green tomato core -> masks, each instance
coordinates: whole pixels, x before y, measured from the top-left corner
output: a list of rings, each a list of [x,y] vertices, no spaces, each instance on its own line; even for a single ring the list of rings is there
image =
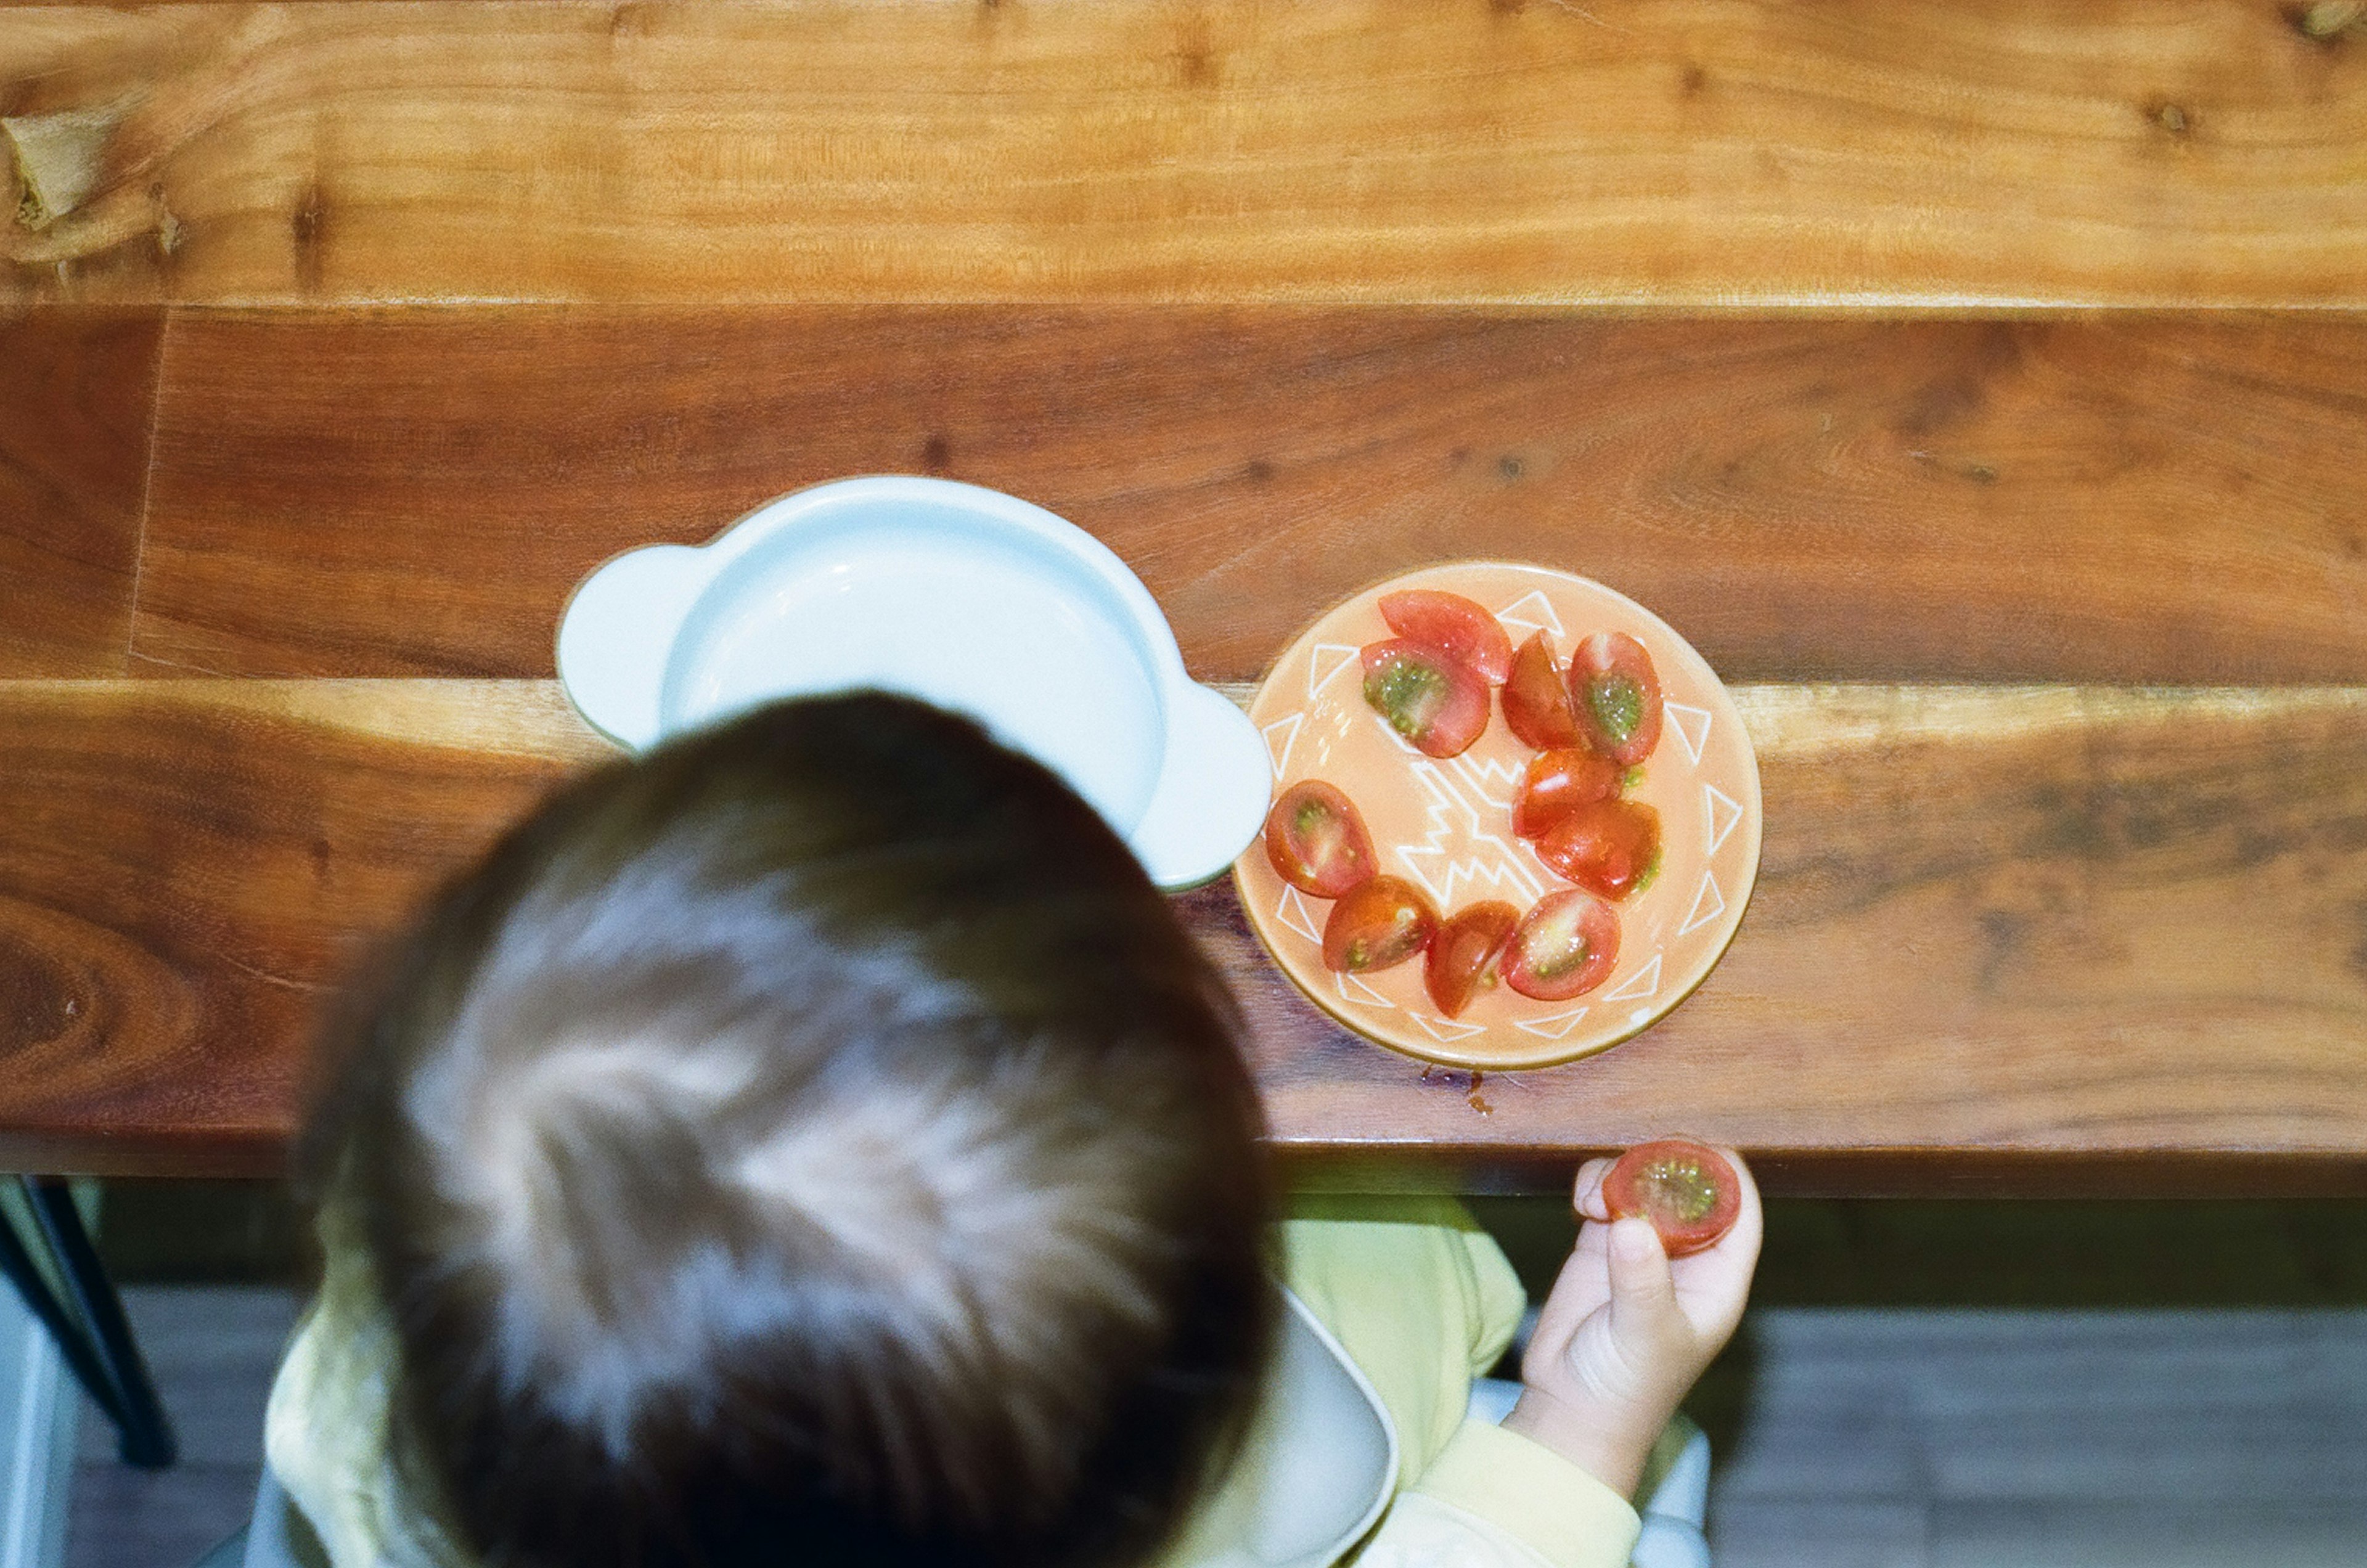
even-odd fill
[[[1589,707],[1597,723],[1616,742],[1625,742],[1639,725],[1643,712],[1643,693],[1640,684],[1628,677],[1615,673],[1605,673],[1588,682],[1586,696]]]
[[[1397,658],[1367,677],[1365,689],[1367,703],[1382,713],[1394,729],[1410,739],[1425,729],[1446,697],[1448,682],[1442,672],[1411,659]]]
[[[1652,1205],[1687,1225],[1707,1218],[1716,1206],[1718,1194],[1716,1186],[1697,1161],[1664,1156],[1651,1161],[1641,1174]]]

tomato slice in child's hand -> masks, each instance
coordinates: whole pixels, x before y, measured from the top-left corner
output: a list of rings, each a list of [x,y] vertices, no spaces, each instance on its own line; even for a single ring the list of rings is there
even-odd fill
[[[1623,1153],[1603,1179],[1603,1190],[1606,1209],[1614,1220],[1640,1216],[1652,1224],[1669,1258],[1682,1257],[1712,1247],[1735,1225],[1740,1204],[1739,1181],[1732,1165],[1715,1149],[1688,1138],[1656,1140]]]
[[[1501,963],[1502,977],[1512,989],[1535,999],[1555,1001],[1582,995],[1603,983],[1615,964],[1619,942],[1618,919],[1609,906],[1581,889],[1566,889],[1543,897],[1522,919]]]
[[[1367,879],[1334,903],[1323,934],[1323,960],[1327,967],[1343,973],[1364,973],[1390,967],[1425,950],[1436,932],[1439,919],[1426,897],[1409,881],[1383,874]]]
[[[1660,825],[1658,812],[1648,805],[1621,797],[1581,804],[1562,816],[1534,845],[1538,857],[1557,874],[1607,899],[1623,899],[1651,877],[1660,857]]]
[[[1376,606],[1387,625],[1399,637],[1433,648],[1467,665],[1491,684],[1506,681],[1513,657],[1510,639],[1495,617],[1478,604],[1462,595],[1432,590],[1408,590],[1381,596]]]
[[[1540,750],[1581,745],[1585,739],[1573,714],[1569,688],[1554,657],[1548,634],[1539,630],[1515,651],[1501,697],[1507,725],[1524,744]]]
[[[1468,748],[1485,729],[1489,711],[1488,685],[1471,668],[1433,648],[1400,637],[1369,645],[1362,649],[1365,700],[1400,735],[1427,755],[1442,759],[1454,757]]]
[[[1539,839],[1577,808],[1617,796],[1625,770],[1613,760],[1581,746],[1566,746],[1543,752],[1530,761],[1513,808],[1512,826],[1516,837]]]
[[[1519,912],[1509,903],[1485,900],[1458,911],[1440,927],[1429,944],[1425,963],[1425,984],[1429,996],[1443,1015],[1451,1019],[1460,1015],[1478,988],[1494,982],[1493,969],[1511,941],[1519,919]]]
[[[1568,694],[1578,723],[1584,732],[1587,743],[1625,766],[1643,761],[1656,745],[1663,720],[1660,685],[1648,654],[1639,642],[1624,633],[1597,633],[1584,639],[1574,651],[1567,676]]]
[[[1275,801],[1265,821],[1263,833],[1266,854],[1276,874],[1302,891],[1324,898],[1338,898],[1376,873],[1377,863],[1369,833],[1356,807],[1343,793],[1329,784],[1308,779],[1293,785]]]

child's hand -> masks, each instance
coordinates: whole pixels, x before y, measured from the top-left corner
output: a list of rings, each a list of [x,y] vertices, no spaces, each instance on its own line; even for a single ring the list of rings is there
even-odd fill
[[[1503,1425],[1560,1453],[1625,1496],[1633,1494],[1653,1444],[1682,1399],[1738,1325],[1762,1238],[1762,1213],[1754,1182],[1739,1156],[1720,1148],[1740,1180],[1740,1210],[1733,1228],[1710,1248],[1670,1260],[1648,1220],[1610,1221],[1601,1190],[1611,1159],[1591,1160],[1579,1171],[1574,1202],[1583,1221],[1576,1245],[1548,1296],[1523,1359],[1523,1394]]]

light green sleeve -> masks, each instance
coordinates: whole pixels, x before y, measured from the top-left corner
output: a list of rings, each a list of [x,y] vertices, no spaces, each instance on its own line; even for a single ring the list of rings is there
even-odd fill
[[[265,1422],[266,1457],[272,1473],[317,1537],[334,1568],[373,1568],[383,1556],[386,1504],[384,1436],[390,1345],[359,1269],[333,1251],[319,1295],[300,1324],[273,1382]]]
[[[1486,1373],[1505,1350],[1525,1307],[1525,1294],[1502,1251],[1459,1203],[1443,1197],[1309,1197],[1293,1199],[1283,1229],[1285,1281],[1342,1344],[1387,1407],[1401,1440],[1400,1495],[1356,1558],[1358,1568],[1443,1562],[1485,1568],[1611,1568],[1626,1562],[1641,1526],[1633,1506],[1585,1472],[1529,1438],[1466,1416],[1472,1377]]]
[[[266,1463],[315,1538],[331,1568],[423,1568],[465,1561],[402,1497],[400,1481],[388,1457],[387,1421],[391,1385],[398,1354],[392,1327],[379,1306],[369,1270],[354,1248],[324,1247],[324,1276],[319,1294],[300,1325],[276,1376],[265,1416]],[[310,1562],[310,1541],[299,1554]]]
[[[1378,1393],[1399,1432],[1404,1484],[1423,1474],[1464,1421],[1472,1379],[1492,1368],[1511,1341],[1525,1306],[1524,1292],[1502,1251],[1459,1203],[1446,1197],[1305,1195],[1290,1200],[1282,1229],[1285,1281],[1339,1340]]]

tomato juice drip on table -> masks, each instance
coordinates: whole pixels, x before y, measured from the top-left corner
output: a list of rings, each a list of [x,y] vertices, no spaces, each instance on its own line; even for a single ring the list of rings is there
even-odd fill
[[[1426,953],[1424,988],[1444,1017],[1459,1017],[1475,993],[1501,979],[1525,997],[1566,1000],[1600,986],[1616,964],[1619,922],[1608,904],[1648,886],[1659,862],[1659,818],[1650,807],[1621,796],[1659,735],[1661,701],[1657,675],[1642,645],[1622,633],[1598,633],[1582,640],[1566,673],[1557,667],[1549,637],[1540,630],[1515,651],[1499,622],[1478,604],[1454,593],[1415,589],[1382,596],[1378,610],[1396,637],[1360,649],[1364,700],[1397,733],[1433,759],[1458,756],[1486,731],[1489,686],[1501,686],[1507,724],[1523,742],[1545,747],[1527,768],[1513,813],[1513,833],[1533,842],[1541,863],[1577,886],[1546,895],[1523,914],[1490,899],[1442,918],[1412,884],[1379,874],[1363,817],[1342,791],[1319,779],[1294,784],[1275,803],[1265,824],[1266,854],[1277,875],[1303,892],[1336,900],[1322,934],[1323,963],[1336,972],[1358,974],[1387,968]]]

